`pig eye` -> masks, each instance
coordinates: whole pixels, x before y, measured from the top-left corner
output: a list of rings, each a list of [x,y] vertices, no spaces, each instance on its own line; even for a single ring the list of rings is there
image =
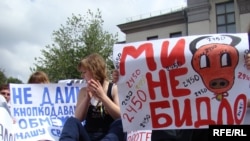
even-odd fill
[[[210,67],[210,61],[207,55],[204,54],[200,56],[200,68],[205,68]]]
[[[231,66],[231,58],[229,54],[227,53],[222,53],[221,56],[221,67],[224,67]]]

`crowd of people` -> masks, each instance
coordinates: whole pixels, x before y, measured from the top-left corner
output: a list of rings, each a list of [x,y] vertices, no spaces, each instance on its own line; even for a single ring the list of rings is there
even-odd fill
[[[85,79],[87,83],[87,86],[82,88],[81,89],[78,95],[75,112],[75,115],[67,119],[64,125],[59,141],[126,141],[126,134],[123,130],[121,118],[121,113],[119,105],[118,90],[116,83],[119,79],[119,71],[115,70],[112,75],[113,81],[109,80],[107,70],[106,63],[102,56],[96,53],[94,53],[89,55],[80,61],[77,67],[83,79]],[[177,130],[153,130],[151,138],[152,141],[199,141],[197,140],[208,141],[208,129],[179,129]],[[32,74],[26,83],[32,84],[37,83],[50,83],[49,79],[46,73],[42,71],[37,71]],[[10,101],[10,90],[8,84],[4,84],[0,86],[0,93],[6,100],[9,106],[11,106]],[[250,71],[250,52],[245,59],[246,66]],[[248,106],[250,109],[250,99],[248,102]],[[86,121],[84,126],[82,125],[82,121]]]

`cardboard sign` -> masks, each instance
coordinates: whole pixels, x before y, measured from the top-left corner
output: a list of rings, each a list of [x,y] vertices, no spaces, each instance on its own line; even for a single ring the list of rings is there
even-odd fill
[[[191,36],[167,39],[156,40],[114,45],[114,49],[113,56],[114,64],[119,71],[120,75],[118,84],[120,105],[122,113],[122,120],[125,131],[172,129],[205,128],[212,124],[243,124],[247,108],[247,100],[249,96],[250,77],[249,72],[245,66],[245,55],[249,52],[248,39],[247,34],[215,34]]]
[[[49,140],[58,140],[60,136],[62,128],[65,122],[70,116],[74,116],[75,108],[77,97],[79,91],[83,84],[71,84],[61,83],[59,84],[10,84],[11,92],[11,111],[12,115],[16,120],[15,134],[16,140],[20,141]]]

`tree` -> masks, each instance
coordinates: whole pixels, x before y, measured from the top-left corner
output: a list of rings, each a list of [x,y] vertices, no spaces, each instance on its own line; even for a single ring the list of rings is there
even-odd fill
[[[23,82],[17,78],[11,77],[10,76],[7,80],[7,83],[11,83],[22,84]]]
[[[72,14],[72,17],[67,19],[65,27],[63,24],[57,31],[54,31],[52,35],[54,43],[51,45],[47,45],[45,49],[41,50],[43,57],[34,58],[36,62],[35,64],[35,68],[31,69],[31,71],[41,70],[47,73],[51,82],[56,82],[63,79],[73,79],[80,78],[80,74],[77,70],[77,65],[80,60],[91,53],[95,52],[101,54],[106,60],[110,69],[114,68],[111,58],[113,45],[117,40],[117,34],[113,35],[103,30],[103,22],[100,10],[98,8],[96,15],[88,9],[87,16],[76,15]]]
[[[2,84],[6,83],[7,79],[6,75],[4,74],[4,70],[2,69],[0,69],[0,84]]]
[[[7,77],[5,74],[3,69],[0,69],[0,86],[1,84],[12,83],[20,83],[18,84],[24,83],[22,81],[17,78],[11,77]]]

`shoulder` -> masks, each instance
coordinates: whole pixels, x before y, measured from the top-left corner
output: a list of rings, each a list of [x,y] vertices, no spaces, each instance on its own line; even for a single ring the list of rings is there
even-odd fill
[[[112,97],[116,96],[118,93],[118,88],[116,84],[114,82],[112,86],[112,92],[111,90],[112,96]]]
[[[112,83],[112,89],[117,89],[117,84],[116,84],[112,82],[109,83]]]

